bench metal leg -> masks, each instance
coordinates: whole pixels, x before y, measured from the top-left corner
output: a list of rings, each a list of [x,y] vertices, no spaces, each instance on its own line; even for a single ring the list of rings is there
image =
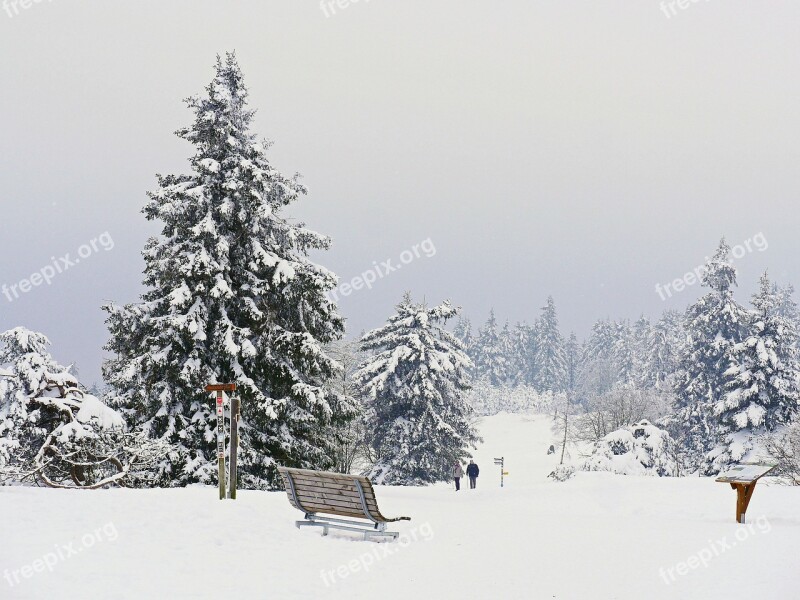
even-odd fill
[[[375,525],[365,523],[363,524],[353,521],[347,521],[340,519],[329,519],[315,515],[313,517],[309,516],[306,520],[296,521],[295,524],[298,529],[304,526],[321,527],[323,530],[322,535],[327,536],[330,529],[342,530],[363,533],[365,541],[375,538],[390,538],[395,541],[399,536],[399,532],[387,531],[386,525],[382,523]]]

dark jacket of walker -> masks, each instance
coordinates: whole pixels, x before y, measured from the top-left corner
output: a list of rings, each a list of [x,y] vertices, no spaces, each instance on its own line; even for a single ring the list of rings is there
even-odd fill
[[[470,463],[467,468],[467,475],[470,477],[478,477],[479,473],[479,469],[476,463]]]

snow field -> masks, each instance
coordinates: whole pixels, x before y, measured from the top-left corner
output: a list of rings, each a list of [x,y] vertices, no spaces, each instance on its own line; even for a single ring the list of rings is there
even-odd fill
[[[702,478],[625,477],[604,473],[580,473],[566,483],[554,483],[546,478],[559,459],[545,451],[555,440],[549,417],[503,414],[483,419],[479,427],[484,440],[474,456],[482,471],[475,491],[444,484],[422,488],[376,487],[379,503],[386,516],[408,515],[413,521],[395,524],[402,535],[398,543],[365,542],[345,532],[333,532],[324,539],[316,529],[296,530],[293,522],[303,516],[289,505],[284,493],[242,491],[237,501],[218,501],[214,487],[161,490],[106,490],[83,492],[28,488],[1,488],[0,598],[77,600],[242,598],[247,599],[549,599],[572,600],[744,599],[795,600],[800,579],[795,563],[800,544],[799,489],[759,484],[748,512],[750,526],[734,523],[735,494],[728,486]],[[501,455],[506,457],[507,487],[499,489],[499,470],[491,460]],[[48,553],[64,557],[35,573]]]

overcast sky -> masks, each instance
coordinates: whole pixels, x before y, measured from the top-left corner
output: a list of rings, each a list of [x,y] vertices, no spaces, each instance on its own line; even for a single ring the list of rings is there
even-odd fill
[[[746,301],[765,267],[779,281],[800,283],[798,226],[800,131],[800,2],[715,0],[661,7],[657,0],[597,1],[362,0],[340,9],[305,0],[226,2],[206,0],[163,1],[44,0],[0,11],[0,148],[0,285],[15,285],[69,253],[80,262],[17,297],[0,295],[0,329],[21,325],[47,333],[60,362],[76,362],[86,384],[98,380],[105,333],[103,301],[133,302],[141,292],[142,246],[159,228],[139,213],[157,173],[184,172],[193,149],[172,134],[191,119],[181,99],[202,91],[211,78],[215,54],[235,49],[250,89],[258,133],[274,141],[270,160],[285,173],[301,172],[310,192],[290,213],[333,239],[332,251],[314,257],[346,281],[389,259],[397,265],[403,252],[429,238],[436,251],[339,300],[351,335],[382,324],[406,288],[430,303],[452,298],[477,325],[493,306],[501,319],[533,321],[549,294],[555,297],[563,329],[585,337],[596,318],[656,317],[666,308],[683,308],[702,291],[694,284],[661,299],[654,286],[674,281],[702,262],[724,234],[733,246],[761,236],[741,251],[739,300]]]

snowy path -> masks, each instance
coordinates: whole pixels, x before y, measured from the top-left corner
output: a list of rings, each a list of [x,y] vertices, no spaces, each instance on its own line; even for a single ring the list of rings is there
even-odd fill
[[[292,522],[301,515],[290,507],[283,493],[243,492],[237,502],[219,502],[213,489],[75,492],[0,487],[0,599],[131,599],[224,598],[259,599],[382,598],[623,600],[764,598],[771,600],[797,600],[800,575],[796,567],[800,541],[800,489],[761,485],[750,506],[752,529],[739,530],[733,521],[734,493],[726,486],[702,479],[675,480],[584,474],[562,485],[545,479],[558,457],[545,455],[553,437],[547,417],[501,415],[484,420],[481,430],[485,440],[475,457],[482,470],[478,490],[457,492],[443,484],[427,488],[377,488],[384,514],[412,516],[413,520],[397,527],[413,541],[405,545],[367,543],[333,533],[326,539],[313,530],[297,531]],[[507,486],[501,490],[493,456],[506,456]],[[36,572],[48,560],[53,571]],[[678,563],[686,563],[687,574],[678,574]]]

